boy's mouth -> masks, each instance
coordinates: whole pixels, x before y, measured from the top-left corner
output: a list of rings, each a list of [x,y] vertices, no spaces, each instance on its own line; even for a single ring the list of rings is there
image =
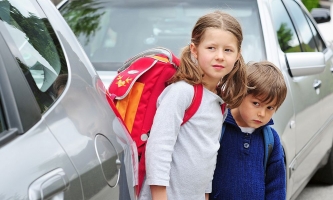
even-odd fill
[[[263,123],[259,120],[253,120],[255,123],[259,124]]]

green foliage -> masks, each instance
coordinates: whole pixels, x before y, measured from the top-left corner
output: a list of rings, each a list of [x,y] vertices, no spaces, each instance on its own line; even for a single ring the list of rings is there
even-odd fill
[[[290,41],[292,41],[293,37],[293,32],[288,28],[286,23],[282,23],[280,27],[277,32],[278,41],[280,45],[281,50],[286,53],[291,52],[300,52],[301,50],[299,45],[295,46],[290,46]]]
[[[280,27],[277,32],[278,39],[280,46],[281,50],[285,52],[286,52],[292,47],[289,44],[289,43],[292,39],[293,35],[292,31],[289,29],[288,28],[286,23],[282,23]]]
[[[309,45],[310,44],[303,43],[300,46],[298,42],[297,44],[299,45],[292,46],[290,44],[293,38],[293,32],[288,28],[286,23],[282,23],[280,27],[277,32],[278,41],[280,45],[281,50],[286,53],[291,52],[301,52],[301,47],[302,45],[303,51],[308,52],[313,52],[316,50]]]
[[[90,43],[89,42],[89,38],[94,35],[97,30],[101,28],[100,25],[101,16],[105,13],[98,10],[102,10],[101,7],[100,3],[92,1],[93,0],[81,0],[79,1],[71,1],[65,8],[61,10],[61,12],[63,16],[77,37],[81,35],[85,37],[86,39],[86,44]]]
[[[302,0],[303,3],[308,10],[309,11],[313,10],[311,9],[314,8],[318,8],[319,6],[319,1],[321,0]]]

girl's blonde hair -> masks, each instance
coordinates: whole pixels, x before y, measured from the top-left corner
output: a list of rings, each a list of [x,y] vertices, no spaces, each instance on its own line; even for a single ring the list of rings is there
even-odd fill
[[[241,48],[241,44],[243,40],[242,30],[240,24],[235,18],[228,14],[220,11],[214,11],[203,16],[199,18],[192,31],[192,37],[191,42],[197,47],[200,43],[203,36],[205,32],[208,28],[216,28],[231,32],[237,39],[238,45],[238,51],[240,55],[239,59],[236,62],[231,72],[223,77],[217,86],[218,90],[218,95],[227,103],[229,108],[234,108],[239,106],[246,94],[247,88],[246,73],[246,69],[244,61],[242,56],[240,52]],[[204,84],[202,78],[204,74],[200,67],[191,59],[191,53],[190,48],[191,47],[187,46],[183,48],[181,55],[181,60],[180,65],[175,75],[170,81],[171,83],[183,80],[192,85],[199,84]]]

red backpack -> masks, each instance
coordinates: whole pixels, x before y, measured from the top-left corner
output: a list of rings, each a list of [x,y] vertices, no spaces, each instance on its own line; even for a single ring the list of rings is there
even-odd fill
[[[156,110],[156,105],[157,99],[167,85],[167,81],[174,75],[179,65],[179,60],[170,50],[163,48],[154,48],[143,52],[125,62],[123,66],[118,70],[118,74],[109,86],[107,98],[112,108],[116,107],[118,117],[120,117],[123,121],[137,147],[139,159],[139,175],[137,194],[138,195],[141,189],[145,174],[145,150],[146,144]],[[185,112],[185,113],[182,125],[189,120],[195,113],[200,105],[203,93],[203,86],[200,84],[194,86],[194,96],[191,104]]]

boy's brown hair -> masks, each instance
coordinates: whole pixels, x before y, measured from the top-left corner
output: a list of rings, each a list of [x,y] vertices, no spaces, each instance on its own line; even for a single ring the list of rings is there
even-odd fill
[[[287,94],[287,87],[282,73],[279,68],[278,68],[272,63],[268,61],[262,61],[258,62],[254,62],[248,63],[247,74],[248,84],[247,95],[251,94],[252,95],[258,98],[259,97],[261,101],[268,103],[273,102],[276,98],[276,110],[279,108],[285,99]]]

